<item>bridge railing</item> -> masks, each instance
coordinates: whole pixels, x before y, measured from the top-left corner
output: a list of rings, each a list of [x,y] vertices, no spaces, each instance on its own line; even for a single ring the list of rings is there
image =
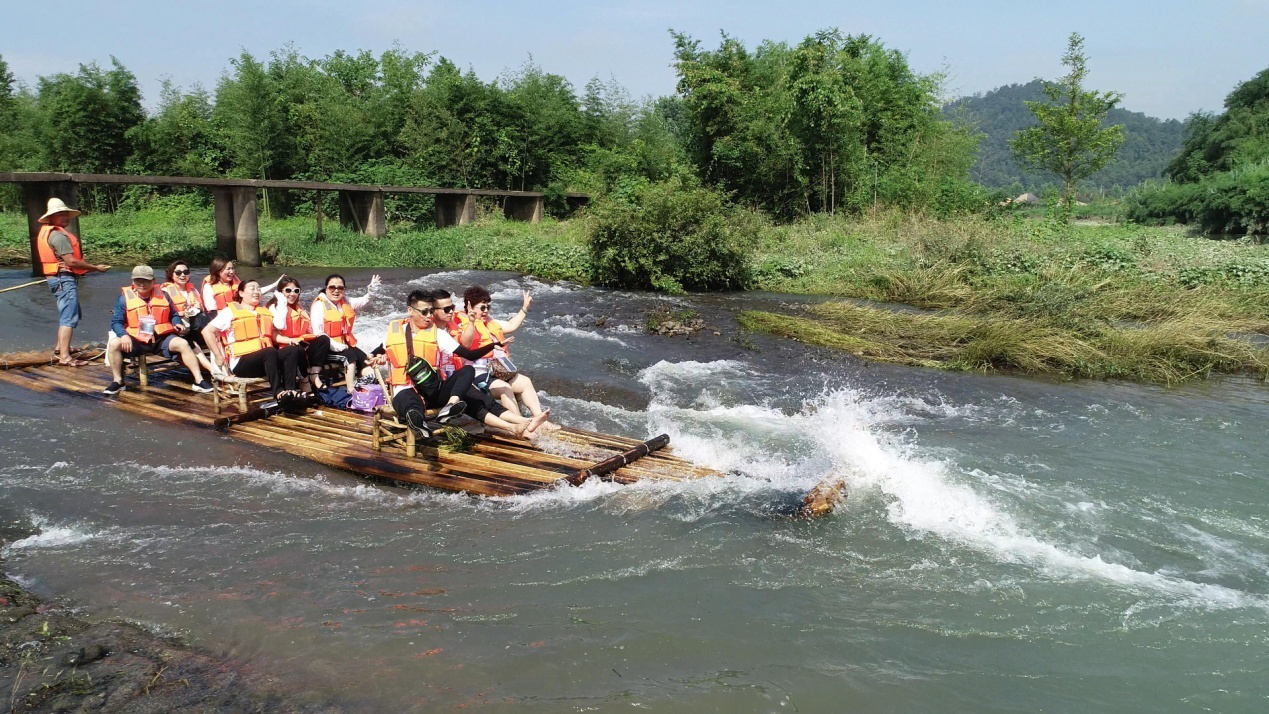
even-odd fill
[[[139,185],[207,188],[213,194],[217,252],[245,265],[260,266],[261,262],[256,203],[260,189],[337,191],[341,225],[368,236],[381,237],[387,234],[384,194],[409,194],[432,195],[436,197],[435,221],[438,228],[463,225],[475,220],[478,197],[499,198],[507,219],[534,222],[541,221],[545,206],[545,194],[538,192],[458,188],[396,186],[281,180],[206,178],[196,177],[38,172],[0,172],[0,183],[18,184],[21,189],[30,237],[33,275],[39,274],[35,240],[39,230],[38,218],[45,212],[48,200],[57,196],[73,209],[78,207],[78,185]],[[572,207],[585,205],[590,199],[586,194],[567,194],[565,198]],[[69,229],[80,236],[77,218]],[[319,200],[317,217],[319,232],[322,217]]]

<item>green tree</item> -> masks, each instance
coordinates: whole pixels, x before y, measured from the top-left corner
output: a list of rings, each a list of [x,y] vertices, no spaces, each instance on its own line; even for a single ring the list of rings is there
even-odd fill
[[[1038,125],[1018,132],[1010,147],[1020,161],[1028,166],[1057,174],[1063,182],[1062,200],[1067,207],[1071,207],[1077,183],[1093,174],[1111,161],[1124,141],[1122,125],[1103,126],[1108,114],[1123,97],[1119,92],[1084,91],[1083,83],[1087,75],[1087,59],[1084,54],[1084,39],[1077,33],[1071,33],[1062,62],[1070,71],[1058,83],[1044,82],[1044,92],[1048,101],[1025,102],[1038,121]]]

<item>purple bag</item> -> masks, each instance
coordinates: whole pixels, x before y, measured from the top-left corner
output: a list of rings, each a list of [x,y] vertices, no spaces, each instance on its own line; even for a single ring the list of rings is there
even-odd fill
[[[372,413],[377,407],[386,404],[386,399],[382,385],[372,384],[356,388],[351,397],[348,408],[355,411]]]

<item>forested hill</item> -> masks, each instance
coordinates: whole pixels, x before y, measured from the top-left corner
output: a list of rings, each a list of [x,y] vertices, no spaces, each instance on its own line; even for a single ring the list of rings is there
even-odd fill
[[[945,114],[965,113],[985,136],[981,142],[978,159],[972,170],[972,177],[987,187],[1037,191],[1047,184],[1057,184],[1056,176],[1025,172],[1013,158],[1008,144],[1016,132],[1036,123],[1024,102],[1044,99],[1041,80],[1036,80],[1026,84],[1003,86],[987,93],[958,99],[944,107]],[[1159,178],[1168,164],[1178,153],[1182,144],[1185,124],[1174,119],[1162,120],[1116,107],[1109,115],[1109,123],[1124,125],[1125,143],[1114,161],[1081,185],[1083,190],[1103,189],[1110,191],[1128,188],[1150,178]]]

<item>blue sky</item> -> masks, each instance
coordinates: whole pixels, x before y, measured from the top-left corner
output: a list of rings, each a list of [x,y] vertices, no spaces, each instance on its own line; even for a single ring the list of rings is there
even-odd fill
[[[138,76],[147,104],[157,101],[159,81],[166,76],[184,88],[198,82],[211,90],[231,57],[245,49],[261,57],[291,41],[306,57],[321,57],[338,49],[382,51],[397,42],[410,51],[435,51],[489,80],[532,57],[544,70],[566,76],[580,89],[590,77],[615,78],[635,96],[672,94],[675,83],[669,27],[687,33],[714,48],[721,29],[752,47],[766,38],[794,43],[819,29],[837,27],[849,34],[866,33],[905,53],[919,72],[949,71],[949,96],[984,92],[1000,85],[1061,76],[1060,58],[1070,31],[1083,33],[1090,62],[1090,88],[1124,92],[1123,107],[1163,118],[1182,118],[1199,109],[1219,110],[1228,91],[1269,64],[1269,0],[1211,0],[1196,2],[936,2],[915,0],[772,2],[731,1],[489,2],[272,0],[151,1],[18,1],[6,3],[0,34],[0,52],[20,80],[32,86],[39,75],[75,71],[80,62],[106,63],[113,54]],[[56,18],[58,33],[42,33],[34,29]]]

